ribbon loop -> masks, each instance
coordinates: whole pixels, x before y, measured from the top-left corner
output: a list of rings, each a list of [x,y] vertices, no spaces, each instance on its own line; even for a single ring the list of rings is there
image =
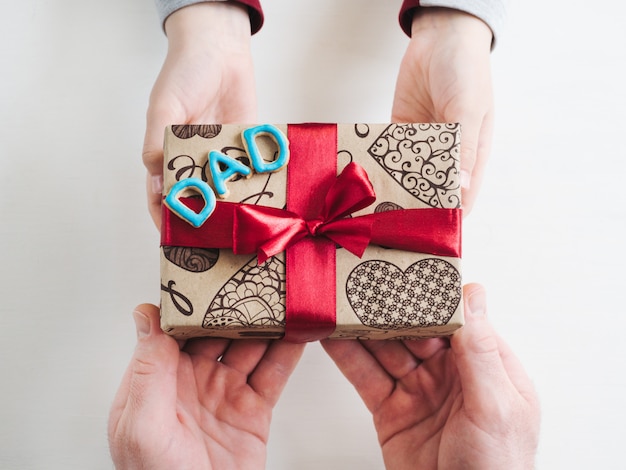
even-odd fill
[[[320,216],[307,220],[293,212],[264,206],[244,205],[237,205],[234,212],[233,231],[233,250],[235,254],[256,253],[260,265],[269,258],[281,252],[307,236],[317,237],[324,236],[360,257],[370,242],[372,221],[345,218],[346,216],[375,202],[375,193],[364,169],[355,163],[350,163],[336,179],[328,193]]]
[[[365,170],[358,164],[351,162],[344,169],[336,179],[326,195],[323,209],[322,218],[327,221],[333,221],[346,217],[351,214],[365,208],[374,203],[376,196],[373,187]]]

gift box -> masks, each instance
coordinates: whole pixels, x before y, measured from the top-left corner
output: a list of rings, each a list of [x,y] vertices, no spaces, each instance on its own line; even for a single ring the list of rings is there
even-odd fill
[[[161,237],[161,326],[165,332],[179,338],[203,336],[234,338],[280,338],[300,342],[325,338],[402,339],[449,335],[463,324],[460,259],[461,249],[460,131],[459,124],[415,124],[172,125],[166,129],[164,148],[164,198]]]

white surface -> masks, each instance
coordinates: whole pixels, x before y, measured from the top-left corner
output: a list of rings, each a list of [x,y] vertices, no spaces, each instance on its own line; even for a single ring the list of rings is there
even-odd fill
[[[134,327],[130,312],[137,303],[158,301],[158,237],[145,209],[141,153],[147,97],[167,46],[150,0],[97,2],[22,0],[4,4],[0,29],[0,469],[111,469],[106,438],[107,410],[134,346]],[[522,360],[535,381],[544,407],[538,469],[622,468],[625,379],[624,239],[626,235],[624,130],[626,126],[625,7],[617,2],[597,8],[589,2],[560,0],[549,2],[518,2],[510,12],[508,26],[493,56],[498,115],[494,150],[478,205],[465,226],[465,278],[488,286],[491,318]],[[261,120],[279,122],[312,121],[388,121],[397,65],[407,43],[395,21],[400,0],[317,1],[266,0],[267,25],[254,40]],[[382,465],[371,421],[360,400],[316,344],[309,346],[275,413],[268,463],[269,469],[379,469]]]

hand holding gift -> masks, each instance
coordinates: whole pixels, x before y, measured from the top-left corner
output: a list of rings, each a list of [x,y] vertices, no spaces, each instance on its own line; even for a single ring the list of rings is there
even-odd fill
[[[250,21],[247,10],[239,4],[231,2],[208,2],[191,5],[176,11],[169,16],[165,24],[169,45],[167,57],[153,88],[147,113],[147,122],[143,153],[143,160],[148,172],[147,190],[149,209],[155,224],[160,227],[162,197],[161,193],[163,168],[163,129],[171,123],[227,123],[256,121],[256,99],[250,43]]]
[[[180,346],[175,339],[162,332],[159,326],[159,310],[153,305],[141,305],[134,314],[137,327],[137,346],[113,404],[109,419],[109,433],[110,450],[117,469],[125,469],[245,469],[264,469],[272,410],[303,351],[303,346],[280,341],[256,340],[193,339]]]
[[[387,468],[531,468],[536,450],[539,421],[538,398],[521,365],[484,318],[484,291],[478,286],[467,286],[462,300],[468,312],[466,326],[450,337],[416,341],[323,341],[324,347],[358,391],[373,414]],[[139,343],[111,411],[109,433],[112,456],[118,468],[263,468],[272,409],[301,354],[302,345],[266,340],[191,339],[180,343],[160,330],[156,307],[142,305],[136,313]],[[249,2],[249,11],[233,2],[201,2],[175,11],[164,24],[171,47],[151,96],[143,154],[148,173],[148,196],[153,220],[160,226],[163,177],[162,130],[167,124],[256,122],[256,104],[250,47],[250,17],[259,2]],[[493,109],[489,56],[493,31],[478,18],[459,11],[432,7],[417,9],[412,21],[412,36],[399,72],[392,113],[393,122],[460,122],[463,127],[460,180],[465,214],[472,210],[491,145]],[[229,288],[260,279],[256,285],[267,290],[267,278],[277,281],[276,292],[283,292],[283,278],[266,274],[281,273],[285,263],[276,259],[277,268],[258,274],[256,261],[244,265],[215,295],[215,299],[236,297],[240,291]],[[191,317],[190,302],[171,279],[161,287],[184,318]],[[217,300],[200,309],[208,326],[235,320],[213,314]],[[217,263],[217,254],[210,250],[198,268],[194,252],[193,270],[207,271]],[[181,264],[181,250],[175,247],[163,255],[167,260]],[[422,265],[399,268],[397,277],[412,275]],[[355,292],[363,287],[361,281],[350,284]],[[283,305],[279,294],[276,301],[269,306]],[[373,297],[368,297],[362,305],[371,306]],[[377,260],[374,268],[387,267]],[[393,322],[392,326],[403,327],[402,321]],[[201,168],[194,162],[189,169]],[[257,195],[266,194],[264,186]]]
[[[236,2],[205,2],[195,3],[187,1],[188,6],[173,11],[167,18],[164,25],[169,41],[168,54],[152,91],[148,112],[143,157],[148,173],[148,199],[150,212],[156,224],[160,226],[160,193],[162,177],[162,130],[167,124],[256,122],[256,99],[250,43],[251,33],[256,31],[262,23],[262,14],[257,1],[243,2],[252,5],[249,9]],[[462,167],[463,173],[463,208],[467,216],[477,196],[490,148],[493,123],[493,103],[490,64],[492,32],[489,26],[475,16],[453,9],[429,7],[415,10],[410,41],[399,71],[392,111],[392,122],[459,122],[463,127]],[[251,32],[249,15],[254,15],[254,24]]]
[[[492,328],[485,317],[484,292],[481,286],[471,285],[464,288],[467,316],[466,325],[448,340],[440,338],[418,341],[385,341],[325,340],[323,346],[357,390],[372,413],[387,468],[532,468],[537,445],[539,422],[539,403],[532,384],[516,357]],[[251,468],[263,468],[272,409],[302,352],[302,346],[279,341],[206,339],[188,340],[181,350],[174,339],[159,330],[157,307],[143,305],[135,313],[138,332],[137,348],[110,412],[109,434],[111,453],[117,468]]]
[[[392,122],[459,122],[462,128],[461,149],[461,175],[463,208],[465,217],[469,213],[476,199],[491,146],[494,114],[490,65],[490,55],[492,40],[492,32],[486,23],[474,16],[458,10],[428,7],[419,9],[413,17],[411,39],[399,70],[392,112]]]
[[[419,468],[472,468],[525,469],[532,468],[537,447],[540,415],[537,394],[522,366],[509,348],[495,332],[485,317],[485,292],[481,286],[468,284],[464,289],[466,325],[448,339],[438,338],[419,341],[322,341],[323,346],[358,392],[373,416],[386,467],[390,469]]]

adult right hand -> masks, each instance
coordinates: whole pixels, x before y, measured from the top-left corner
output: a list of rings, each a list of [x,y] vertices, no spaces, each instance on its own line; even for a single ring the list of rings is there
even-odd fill
[[[504,341],[496,334],[485,315],[485,291],[480,285],[469,285],[464,288],[466,324],[448,340],[443,338],[414,341],[385,341],[323,340],[322,345],[357,391],[372,414],[387,469],[421,468],[426,469],[532,469],[538,441],[540,415],[538,399],[532,383],[518,360]]]
[[[163,138],[165,126],[173,124],[201,124],[256,123],[256,95],[250,44],[251,33],[249,16],[246,7],[234,2],[217,1],[194,4],[175,11],[166,19],[165,28],[169,45],[165,61],[151,93],[147,114],[147,121],[143,152],[143,161],[147,169],[147,190],[149,210],[156,225],[160,227],[161,213],[163,170]]]
[[[476,17],[461,11],[447,8],[426,7],[417,9],[413,17],[411,38],[399,70],[392,111],[392,122],[459,122],[461,126],[461,144],[460,179],[464,215],[468,215],[476,200],[491,147],[494,115],[494,109],[490,63],[490,53],[492,41],[492,32],[486,24]]]

